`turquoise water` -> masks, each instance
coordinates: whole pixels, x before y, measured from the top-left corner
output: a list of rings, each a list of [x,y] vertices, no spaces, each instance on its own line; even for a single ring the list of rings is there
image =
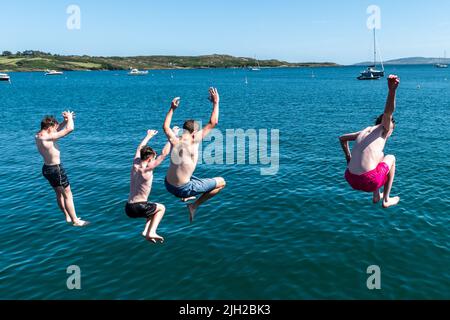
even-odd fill
[[[383,110],[386,94],[386,82],[359,82],[355,80],[360,68],[314,69],[315,78],[311,78],[311,69],[275,69],[252,73],[242,70],[211,70],[155,71],[147,77],[128,77],[122,72],[68,72],[62,77],[45,77],[40,73],[12,73],[12,84],[0,83],[1,119],[0,136],[2,155],[0,166],[0,299],[369,299],[450,298],[449,248],[450,176],[450,80],[450,70],[436,70],[429,66],[389,67],[388,72],[400,74],[402,81],[398,94],[397,127],[386,152],[396,154],[398,165],[393,194],[401,196],[401,205],[386,211],[371,204],[371,196],[352,191],[343,180],[345,161],[337,138],[341,134],[359,130],[370,124]],[[166,204],[167,212],[159,231],[167,240],[161,247],[149,244],[140,235],[144,222],[128,219],[122,210],[128,195],[130,166],[134,150],[149,128],[160,129],[171,98],[180,95],[183,103],[173,119],[178,124],[188,117],[208,121],[210,106],[207,100],[207,87],[217,85],[221,94],[221,131],[230,128],[280,129],[280,169],[276,176],[261,176],[259,165],[199,165],[198,176],[224,176],[228,184],[224,192],[200,209],[195,224],[189,225],[187,212],[183,205],[165,191],[163,183],[167,162],[156,171],[151,200]],[[33,136],[44,114],[60,114],[64,108],[77,111],[76,132],[61,142],[62,156],[74,193],[78,214],[93,223],[88,229],[75,229],[67,226],[57,208],[51,188],[40,174],[42,162],[35,148]],[[81,266],[82,290],[68,291],[66,268],[71,265]],[[368,291],[366,268],[378,264],[381,269],[381,291]],[[160,150],[165,142],[161,132],[151,144]]]

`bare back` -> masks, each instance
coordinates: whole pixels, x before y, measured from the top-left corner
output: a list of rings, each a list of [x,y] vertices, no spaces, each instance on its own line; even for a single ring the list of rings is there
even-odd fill
[[[45,164],[50,166],[51,165],[58,165],[61,163],[60,158],[60,152],[59,147],[56,140],[52,139],[48,133],[44,131],[41,131],[36,134],[35,139],[37,147],[39,152],[43,158]]]
[[[189,182],[196,168],[198,161],[198,156],[199,143],[194,141],[180,140],[177,144],[172,145],[170,166],[167,173],[167,181],[172,185],[176,186],[180,186],[185,184]]]
[[[374,170],[384,158],[384,150],[388,135],[382,125],[371,127],[369,127],[361,131],[354,144],[351,155],[351,160],[348,167],[351,173],[358,175]]]
[[[133,203],[146,202],[150,194],[153,180],[153,170],[146,170],[146,166],[144,166],[140,159],[135,161],[131,170],[130,179],[130,193],[128,201],[129,203]]]

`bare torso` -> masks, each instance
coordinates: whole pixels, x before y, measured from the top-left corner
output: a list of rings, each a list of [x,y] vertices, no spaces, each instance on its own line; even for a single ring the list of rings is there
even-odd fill
[[[352,150],[352,156],[348,168],[350,172],[356,175],[360,175],[373,170],[377,167],[379,163],[383,161],[384,157],[384,150],[387,139],[386,131],[382,125],[371,127],[369,127],[361,132],[356,140]]]
[[[61,163],[60,158],[60,152],[59,147],[56,141],[51,139],[47,132],[41,131],[36,134],[35,139],[37,147],[39,152],[43,158],[45,165],[58,165]]]
[[[198,143],[184,140],[179,140],[181,141],[172,147],[170,165],[166,177],[168,182],[172,185],[176,186],[180,186],[185,184],[189,182],[196,168],[198,161],[198,153],[199,145]]]
[[[139,159],[133,166],[131,171],[130,178],[130,193],[128,201],[130,203],[135,203],[144,202],[148,201],[148,198],[150,194],[153,180],[153,170],[146,171],[146,167]]]

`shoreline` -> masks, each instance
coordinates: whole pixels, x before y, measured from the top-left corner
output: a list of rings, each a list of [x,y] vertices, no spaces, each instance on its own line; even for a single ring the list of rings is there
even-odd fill
[[[267,68],[296,68],[303,67],[307,68],[326,67],[335,67],[341,65],[331,62],[297,62],[295,63],[273,59],[261,60],[251,58],[217,54],[198,56],[151,56],[113,57],[89,56],[63,55],[56,55],[39,51],[28,50],[23,52],[19,52],[15,54],[11,53],[0,55],[0,70],[8,72],[44,72],[47,70],[70,71],[102,71],[107,70],[112,71],[129,70],[133,68],[141,70],[180,70],[203,69],[241,69],[258,68],[262,69]]]
[[[248,67],[174,67],[170,68],[166,67],[157,67],[153,68],[142,68],[139,70],[152,71],[170,71],[193,70],[238,70],[247,71],[251,73],[254,72]],[[328,64],[308,64],[296,66],[278,66],[260,67],[261,70],[276,69],[307,69],[330,68],[363,68],[363,65],[350,65]],[[69,72],[129,72],[131,69],[108,69],[57,69],[58,71]],[[0,73],[45,73],[48,69],[23,69],[19,70],[9,69],[0,69]],[[384,66],[393,67],[421,67],[419,66],[433,67],[433,64],[387,64]]]
[[[169,70],[173,71],[182,70],[243,70],[247,70],[250,72],[254,72],[245,67],[183,67],[177,68],[143,68],[139,70],[152,71],[162,71]],[[339,65],[316,65],[294,66],[283,66],[263,67],[259,68],[262,70],[269,69],[295,69],[308,68],[312,69],[317,68],[348,67],[343,65]],[[117,72],[119,71],[128,73],[129,69],[58,69],[58,71],[69,72]],[[44,73],[49,69],[26,69],[22,70],[6,69],[0,69],[0,72],[11,73]]]

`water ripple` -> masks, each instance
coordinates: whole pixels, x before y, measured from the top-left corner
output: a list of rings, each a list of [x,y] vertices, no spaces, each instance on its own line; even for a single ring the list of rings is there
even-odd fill
[[[402,197],[401,205],[388,211],[371,204],[370,196],[351,191],[343,179],[345,164],[337,138],[340,134],[366,127],[382,109],[385,96],[384,82],[370,84],[353,81],[358,68],[318,69],[312,82],[309,69],[265,70],[255,75],[239,70],[220,70],[174,71],[174,80],[166,71],[155,71],[153,76],[138,80],[117,76],[110,72],[70,73],[64,81],[48,80],[36,74],[15,74],[11,90],[0,90],[0,99],[6,107],[1,110],[0,140],[13,142],[4,149],[0,168],[0,236],[1,248],[0,275],[2,299],[328,299],[412,299],[449,298],[450,279],[449,218],[450,200],[449,127],[441,125],[450,117],[450,88],[424,67],[397,67],[403,79],[398,105],[398,125],[386,151],[397,155],[398,167],[393,192]],[[205,89],[213,83],[222,90],[221,128],[280,128],[280,170],[276,176],[260,176],[260,166],[199,165],[197,176],[225,176],[228,187],[216,198],[200,209],[195,224],[189,225],[187,208],[165,192],[163,181],[167,163],[156,171],[151,200],[166,204],[167,212],[159,231],[167,238],[163,246],[152,246],[140,236],[145,222],[126,218],[123,207],[128,195],[130,167],[134,150],[148,128],[160,128],[171,96],[181,95],[185,104],[173,118],[177,124],[194,115],[206,121],[210,110],[205,97]],[[69,175],[79,215],[93,222],[89,229],[68,228],[56,206],[53,193],[40,173],[42,164],[33,144],[33,135],[43,114],[56,113],[71,105],[77,112],[76,132],[60,143],[65,166]],[[367,265],[380,264],[383,276],[383,292],[371,292],[365,287]],[[67,267],[73,264],[81,266],[83,291],[75,292],[66,289]],[[164,146],[164,136],[158,135],[151,144],[159,151]],[[415,91],[417,79],[428,85]],[[244,76],[249,77],[249,86],[243,86]]]

